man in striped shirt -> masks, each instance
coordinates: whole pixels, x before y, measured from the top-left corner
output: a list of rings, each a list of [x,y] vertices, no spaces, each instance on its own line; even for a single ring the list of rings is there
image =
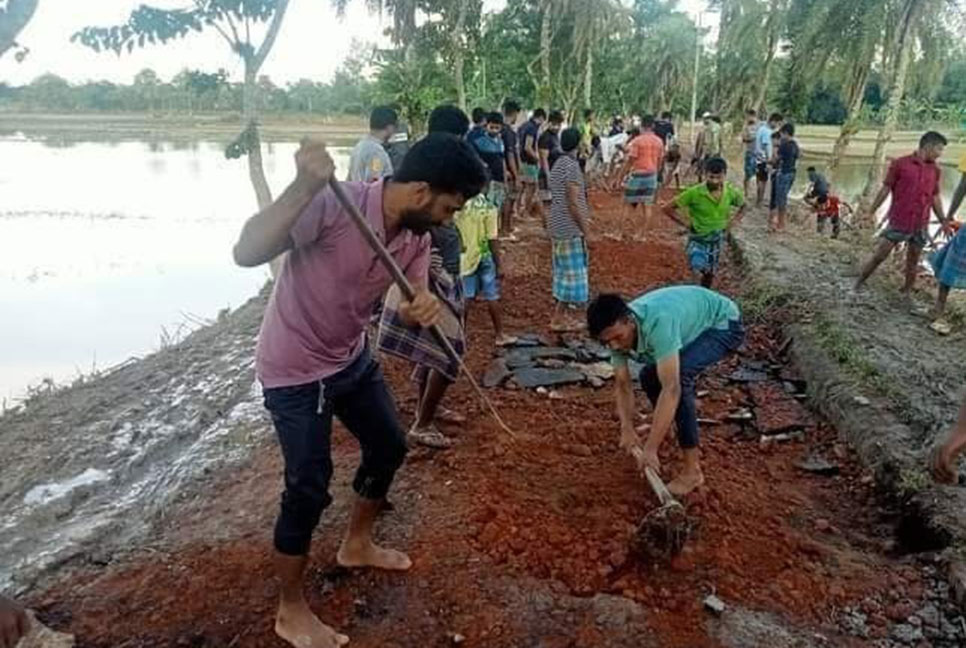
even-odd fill
[[[552,242],[553,296],[555,300],[555,309],[550,328],[555,331],[575,330],[583,327],[576,317],[561,318],[561,311],[565,305],[572,309],[582,308],[587,302],[589,297],[587,234],[589,211],[586,195],[585,179],[576,156],[582,135],[578,129],[570,128],[563,132],[560,139],[562,153],[551,170],[548,183],[552,199],[550,212],[545,224]]]

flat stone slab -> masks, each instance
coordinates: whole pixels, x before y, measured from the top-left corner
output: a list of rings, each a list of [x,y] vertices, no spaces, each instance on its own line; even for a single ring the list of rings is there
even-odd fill
[[[517,341],[509,346],[518,348],[523,347],[549,347],[553,344],[548,338],[536,333],[525,333],[517,336]]]
[[[583,382],[585,378],[585,373],[571,369],[553,369],[534,367],[523,367],[514,372],[514,379],[521,387],[528,388],[544,387]]]
[[[533,365],[537,359],[553,358],[558,359],[575,361],[577,358],[576,353],[572,350],[560,347],[524,347],[512,349],[506,356],[507,365],[511,368],[525,367]]]
[[[769,379],[769,375],[766,371],[759,369],[745,366],[741,366],[726,377],[729,381],[737,383],[750,383],[763,382]]]
[[[493,388],[502,384],[511,374],[511,372],[504,358],[496,358],[489,365],[483,377],[483,386],[487,388]]]
[[[811,454],[795,462],[795,466],[801,470],[815,474],[832,476],[839,474],[840,470],[839,466],[829,461],[824,457],[818,454]]]
[[[611,380],[614,376],[614,369],[610,362],[596,362],[596,363],[585,365],[575,365],[571,367],[580,370],[589,378],[592,377],[604,380]]]

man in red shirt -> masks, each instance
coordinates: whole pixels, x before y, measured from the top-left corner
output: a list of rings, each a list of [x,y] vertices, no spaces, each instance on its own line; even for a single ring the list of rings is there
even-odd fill
[[[891,164],[882,186],[871,208],[873,216],[891,194],[892,200],[887,217],[888,225],[874,254],[863,267],[855,286],[857,290],[861,288],[882,262],[887,258],[897,245],[907,242],[907,252],[903,293],[908,293],[913,288],[918,271],[921,254],[928,240],[928,227],[931,209],[945,228],[947,224],[939,191],[941,171],[936,161],[940,158],[947,143],[946,137],[937,132],[931,131],[924,134],[915,153],[895,159]]]
[[[625,174],[629,173],[625,182],[624,199],[624,216],[628,215],[629,210],[634,209],[637,204],[643,204],[644,217],[643,236],[645,237],[650,225],[652,212],[658,189],[658,172],[663,167],[664,143],[654,132],[655,121],[653,115],[646,115],[642,120],[641,126],[642,132],[628,144]]]

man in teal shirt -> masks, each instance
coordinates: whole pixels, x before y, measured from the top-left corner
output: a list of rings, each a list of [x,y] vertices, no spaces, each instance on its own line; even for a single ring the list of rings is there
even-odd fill
[[[664,209],[665,214],[680,225],[688,228],[689,236],[686,249],[689,265],[697,283],[707,288],[711,288],[719,263],[720,253],[725,234],[740,221],[745,209],[744,197],[739,189],[726,181],[727,163],[723,158],[715,157],[707,161],[705,168],[707,174],[706,182],[693,185],[679,194],[673,202],[667,204]],[[688,211],[688,219],[681,216],[679,207]]]
[[[684,455],[684,470],[667,486],[673,494],[680,497],[703,485],[704,480],[699,461],[698,445],[699,441],[695,395],[695,383],[701,372],[738,349],[744,337],[739,308],[733,301],[713,291],[697,286],[674,286],[647,292],[629,303],[617,294],[601,294],[591,303],[587,313],[589,334],[611,349],[615,375],[616,400],[621,428],[620,446],[628,451],[643,450],[635,455],[641,468],[646,465],[660,471],[658,450],[673,422],[677,424],[678,439]],[[650,432],[643,446],[634,426],[635,402],[627,358],[645,363],[639,379],[655,410]]]

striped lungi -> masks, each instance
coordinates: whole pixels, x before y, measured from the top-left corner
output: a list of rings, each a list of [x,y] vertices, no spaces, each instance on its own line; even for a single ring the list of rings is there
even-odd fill
[[[588,255],[585,240],[581,237],[570,239],[552,241],[552,292],[554,299],[562,303],[577,304],[585,304],[589,298]]]

